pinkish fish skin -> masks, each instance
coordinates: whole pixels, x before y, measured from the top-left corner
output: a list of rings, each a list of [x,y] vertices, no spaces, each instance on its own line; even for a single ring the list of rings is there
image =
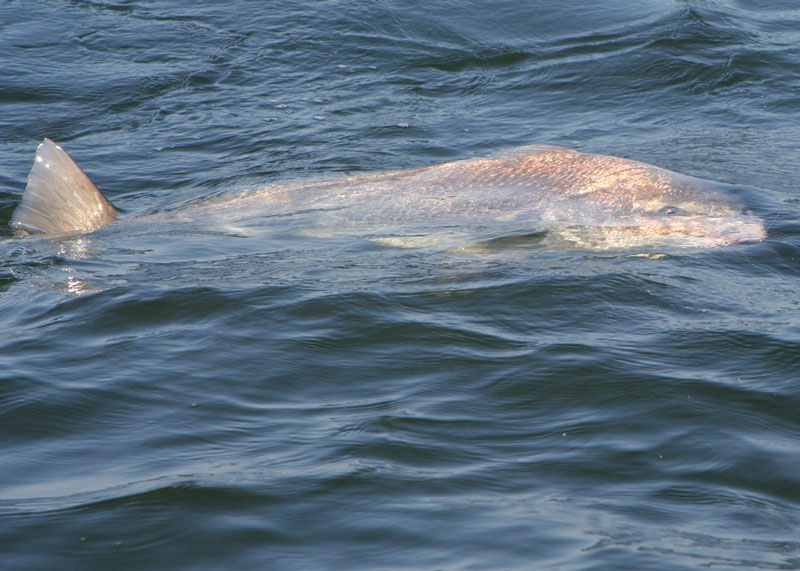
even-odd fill
[[[277,186],[235,197],[208,201],[202,208],[223,208],[239,202],[251,213],[254,207],[268,215],[314,211],[336,213],[328,220],[340,225],[381,225],[424,227],[424,223],[471,225],[530,225],[531,230],[544,229],[577,246],[601,249],[635,247],[653,243],[680,247],[705,248],[765,240],[766,234],[762,219],[746,212],[741,202],[726,192],[722,185],[625,158],[580,152],[562,147],[530,145],[490,158],[469,159],[428,167],[325,181]],[[11,225],[21,233],[63,235],[91,232],[116,221],[121,215],[61,147],[46,138],[39,146],[23,199],[12,217]]]

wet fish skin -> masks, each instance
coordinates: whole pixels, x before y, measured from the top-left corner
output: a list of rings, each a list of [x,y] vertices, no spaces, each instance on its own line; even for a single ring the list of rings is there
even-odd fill
[[[362,224],[424,227],[426,223],[445,221],[463,224],[529,225],[531,230],[546,228],[555,236],[581,247],[606,249],[661,243],[682,247],[709,247],[764,240],[766,233],[761,219],[745,212],[744,205],[721,185],[633,160],[541,145],[522,147],[493,157],[462,160],[434,166],[326,181],[272,187],[241,196],[211,200],[197,208],[197,214],[234,205],[272,215],[314,211],[330,213],[324,223],[348,225]],[[46,139],[39,145],[23,199],[10,223],[18,232],[57,235],[91,232],[117,220],[121,215],[61,147]]]

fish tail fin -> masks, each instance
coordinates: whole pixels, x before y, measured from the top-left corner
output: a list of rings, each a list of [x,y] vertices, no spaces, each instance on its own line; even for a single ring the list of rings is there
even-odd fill
[[[47,138],[38,146],[35,159],[28,178],[26,189],[21,202],[13,214],[11,221],[11,227],[26,233],[61,234],[72,234],[92,231],[107,225],[118,217],[119,211],[107,200],[84,172],[64,150],[52,141]]]

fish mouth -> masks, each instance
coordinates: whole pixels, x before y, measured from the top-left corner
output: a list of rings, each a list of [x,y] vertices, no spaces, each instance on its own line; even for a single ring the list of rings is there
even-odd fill
[[[668,219],[644,218],[622,221],[606,221],[600,224],[564,227],[553,229],[560,240],[564,240],[578,247],[590,249],[611,250],[639,247],[653,247],[675,249],[702,249],[761,242],[766,239],[766,230],[762,220],[754,215],[741,215],[734,217],[684,216]]]
[[[679,239],[684,233],[690,242],[697,241],[707,247],[726,246],[730,245],[763,242],[766,238],[766,229],[763,222],[759,217],[752,215],[742,215],[734,217],[717,218],[700,216],[690,217],[686,220],[668,224],[668,232],[673,232]]]

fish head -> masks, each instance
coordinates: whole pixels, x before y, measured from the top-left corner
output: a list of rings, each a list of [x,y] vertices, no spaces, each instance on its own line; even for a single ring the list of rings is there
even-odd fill
[[[599,203],[588,209],[584,203],[578,215],[575,208],[566,224],[554,224],[550,229],[557,239],[566,241],[577,247],[598,250],[628,249],[635,248],[698,249],[713,248],[742,243],[762,242],[766,237],[766,230],[762,219],[745,208],[743,204],[733,197],[720,193],[693,194],[683,197],[674,193],[623,204]],[[569,208],[562,208],[564,212],[570,212]]]
[[[762,242],[766,237],[766,230],[762,219],[745,207],[744,203],[733,195],[718,188],[704,184],[702,188],[693,187],[687,192],[668,192],[642,205],[640,221],[642,232],[671,239],[670,241],[686,247],[715,247],[741,243]]]

